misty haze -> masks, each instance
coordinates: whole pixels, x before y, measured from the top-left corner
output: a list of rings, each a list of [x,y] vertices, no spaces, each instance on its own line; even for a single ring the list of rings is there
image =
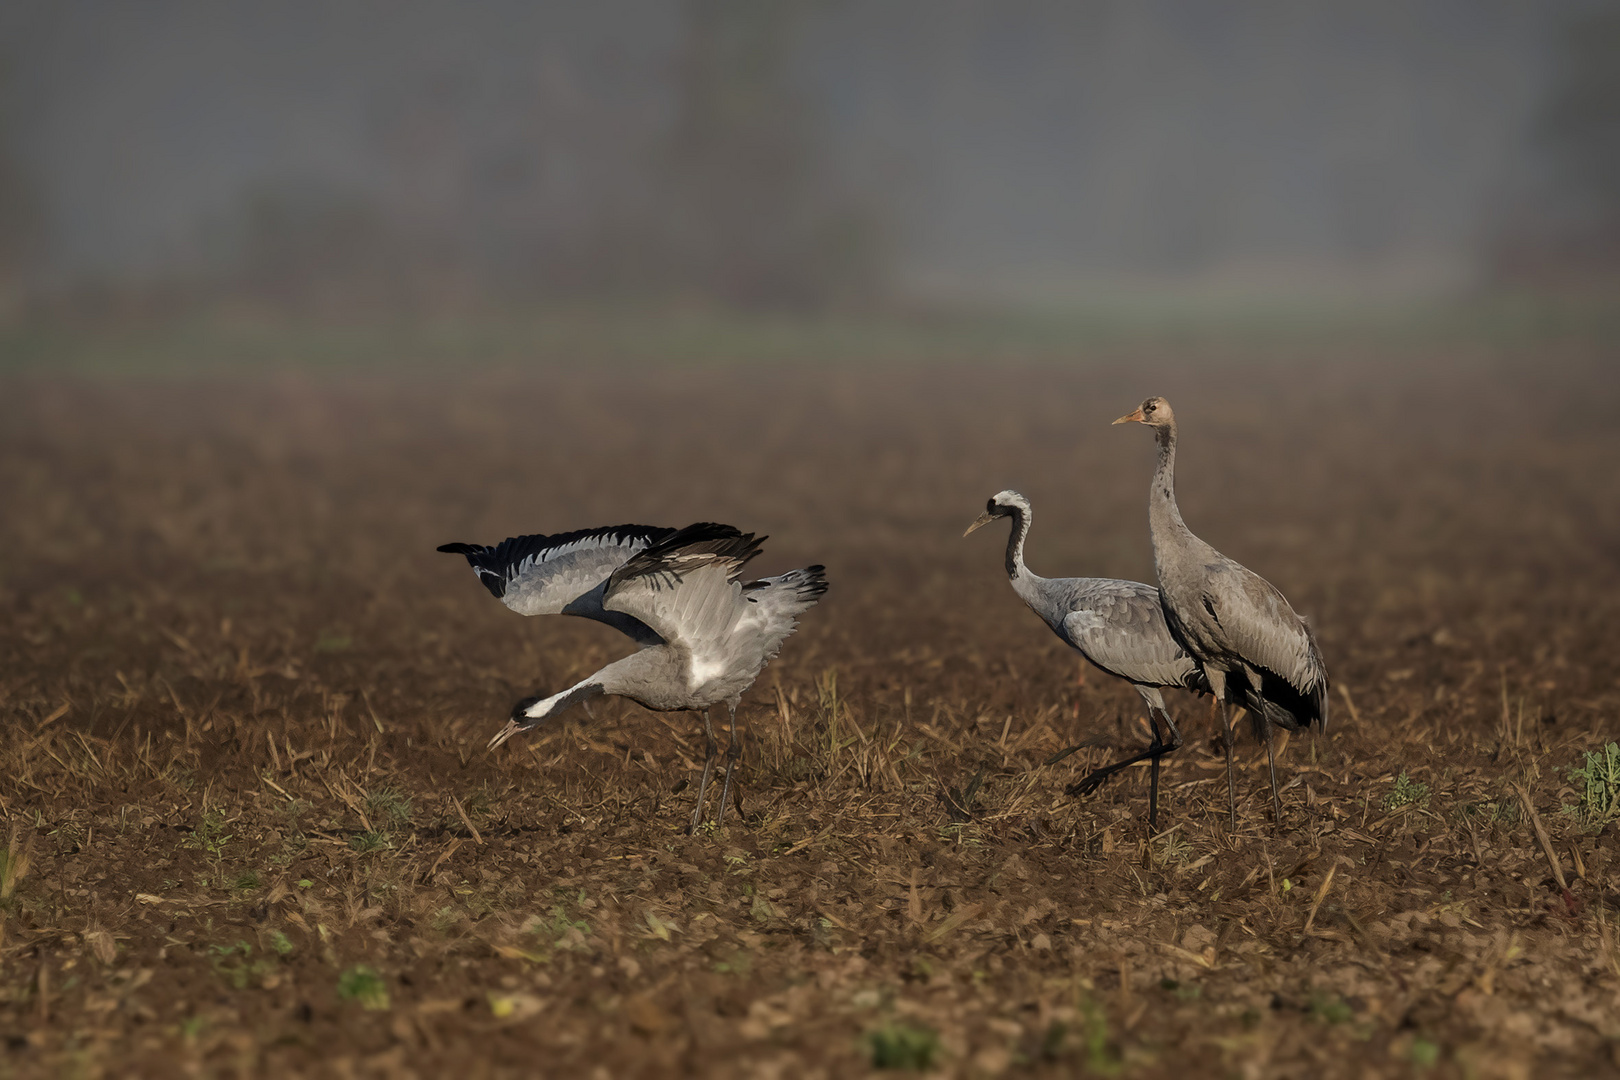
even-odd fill
[[[0,0],[0,1076],[836,1080],[846,1077],[1497,1080],[1615,1075],[1620,1047],[1620,8],[1614,0],[662,0],[144,0]]]
[[[745,305],[868,304],[883,300],[1064,303],[1159,293],[1389,298],[1457,293],[1522,269],[1524,252],[1580,248],[1571,231],[1614,231],[1613,133],[1548,122],[1603,55],[1579,47],[1616,36],[1610,7],[1568,3],[1195,4],[675,3],[11,4],[0,21],[13,289],[40,291],[156,283],[412,304],[478,296],[699,295]],[[1580,169],[1582,141],[1609,140],[1609,176]]]

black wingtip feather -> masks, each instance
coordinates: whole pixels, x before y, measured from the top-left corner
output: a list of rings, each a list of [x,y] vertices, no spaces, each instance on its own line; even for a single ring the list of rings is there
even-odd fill
[[[734,559],[745,562],[759,554],[763,542],[769,538],[742,532],[734,526],[709,522],[699,522],[675,531],[651,545],[635,557],[635,561],[651,564],[658,562],[677,552],[692,554],[707,554],[724,559]]]
[[[1257,668],[1263,684],[1257,688],[1245,686],[1242,703],[1249,712],[1255,736],[1260,741],[1264,740],[1266,723],[1290,731],[1314,728],[1325,730],[1328,710],[1327,684],[1325,679],[1302,688],[1295,686],[1281,676],[1265,668]]]
[[[805,596],[819,597],[828,591],[828,582],[823,564],[815,564],[802,569],[807,579],[798,586],[798,591]]]
[[[637,577],[650,576],[669,577],[671,585],[680,578],[671,569],[669,563],[677,555],[688,561],[693,556],[709,556],[713,561],[733,563],[732,574],[739,574],[743,566],[760,553],[762,544],[766,538],[743,532],[733,526],[710,522],[698,522],[675,531],[636,554],[613,574],[608,589],[610,595],[619,584]],[[690,569],[693,563],[686,561],[686,567]]]

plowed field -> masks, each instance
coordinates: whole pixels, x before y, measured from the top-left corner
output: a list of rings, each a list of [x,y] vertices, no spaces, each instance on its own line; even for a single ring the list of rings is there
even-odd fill
[[[1601,824],[1603,786],[1567,772],[1620,734],[1620,394],[1605,356],[1454,357],[1411,364],[1124,360],[1049,366],[561,371],[443,377],[268,377],[140,382],[12,379],[0,391],[0,798],[12,841],[0,881],[0,1074],[23,1076],[823,1076],[918,1066],[953,1075],[1589,1077],[1620,1072],[1620,824]],[[1108,425],[1151,392],[1171,398],[1181,423],[1179,501],[1193,530],[1277,584],[1315,625],[1335,686],[1327,735],[1292,739],[1280,757],[1285,819],[1273,825],[1262,749],[1240,742],[1240,828],[1228,828],[1222,755],[1207,702],[1170,695],[1190,742],[1166,761],[1160,837],[1147,837],[1145,767],[1080,800],[1064,786],[1147,738],[1138,695],[1068,652],[1011,593],[1002,568],[1003,526],[960,537],[992,493],[1015,486],[1036,506],[1028,558],[1037,573],[1153,578],[1145,510],[1153,442],[1141,428]],[[584,619],[516,617],[436,544],[627,522],[677,526],[704,519],[769,534],[759,573],[824,562],[832,588],[745,700],[740,800],[719,831],[686,836],[703,746],[697,719],[607,699],[493,753],[483,748],[520,696],[556,691],[628,649],[624,638]]]

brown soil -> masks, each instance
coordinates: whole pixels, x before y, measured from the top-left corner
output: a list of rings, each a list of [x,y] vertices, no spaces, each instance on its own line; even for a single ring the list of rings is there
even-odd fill
[[[1620,400],[1602,356],[1435,359],[1420,373],[1370,362],[1150,364],[804,372],[721,370],[139,384],[14,381],[0,388],[0,802],[15,838],[1,884],[0,1071],[7,1075],[846,1076],[907,1060],[951,1075],[1594,1076],[1620,1069],[1620,869],[1613,824],[1593,831],[1561,808],[1578,800],[1564,770],[1620,733]],[[1222,762],[1206,703],[1174,696],[1190,744],[1167,761],[1161,838],[1145,838],[1145,769],[1075,801],[1064,785],[1145,737],[1136,693],[1080,663],[1014,597],[1001,571],[1002,530],[959,536],[991,493],[1015,485],[1036,502],[1030,562],[1041,573],[1152,577],[1144,508],[1152,440],[1107,422],[1153,391],[1170,396],[1182,421],[1181,506],[1195,531],[1278,584],[1315,624],[1335,683],[1330,731],[1286,746],[1283,826],[1271,824],[1262,751],[1240,744],[1241,828],[1228,831]],[[519,619],[435,544],[627,521],[675,525],[706,518],[771,534],[760,572],[824,561],[833,587],[748,697],[740,814],[712,835],[683,836],[702,750],[695,719],[610,700],[493,754],[483,748],[518,696],[557,689],[624,651],[622,638],[582,619]],[[1551,847],[1544,849],[1514,785],[1521,784]]]

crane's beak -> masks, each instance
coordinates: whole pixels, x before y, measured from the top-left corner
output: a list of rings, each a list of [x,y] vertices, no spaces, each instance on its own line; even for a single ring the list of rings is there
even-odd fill
[[[1145,417],[1140,406],[1132,412],[1120,417],[1111,423],[1116,425],[1128,422],[1145,422]]]
[[[975,531],[995,520],[996,516],[987,511],[979,516],[965,531],[962,536],[966,537]]]
[[[487,749],[492,751],[501,745],[522,729],[517,720],[509,720],[507,724],[492,738],[488,744]]]

